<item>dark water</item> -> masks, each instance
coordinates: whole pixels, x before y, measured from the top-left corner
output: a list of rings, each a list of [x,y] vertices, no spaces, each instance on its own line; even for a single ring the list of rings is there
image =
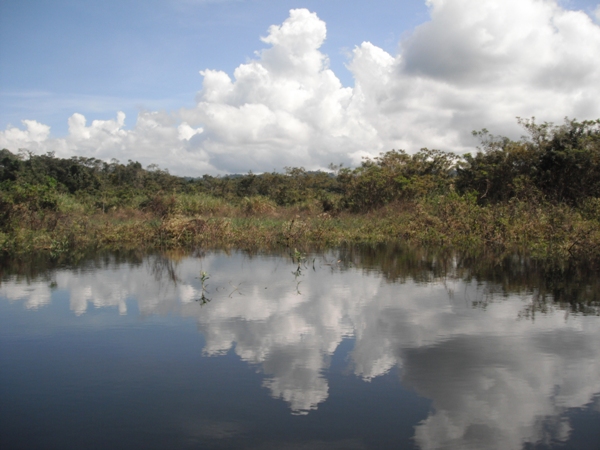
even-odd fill
[[[441,256],[384,248],[343,250],[317,255],[261,255],[210,253],[200,255],[100,256],[76,266],[53,267],[4,264],[0,289],[0,449],[162,448],[341,449],[419,448],[432,449],[600,448],[600,290],[595,273],[548,273],[519,258],[490,266],[449,255]]]

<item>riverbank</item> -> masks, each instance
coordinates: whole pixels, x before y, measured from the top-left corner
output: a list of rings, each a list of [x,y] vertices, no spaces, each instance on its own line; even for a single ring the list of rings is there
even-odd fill
[[[301,249],[334,247],[345,244],[400,242],[418,246],[446,248],[476,254],[500,257],[510,254],[519,254],[557,265],[570,264],[591,264],[597,266],[600,262],[600,202],[596,199],[578,208],[560,204],[523,202],[516,200],[501,204],[479,205],[472,197],[453,194],[393,202],[383,207],[363,213],[342,212],[324,212],[320,201],[307,201],[292,207],[281,207],[262,197],[249,197],[236,204],[206,195],[174,194],[149,206],[147,200],[140,200],[140,207],[113,207],[106,211],[66,194],[58,197],[55,210],[33,211],[26,209],[14,213],[11,228],[0,233],[0,251],[5,255],[45,254],[54,258],[87,249],[102,250],[124,249],[213,248],[268,249],[281,246]]]

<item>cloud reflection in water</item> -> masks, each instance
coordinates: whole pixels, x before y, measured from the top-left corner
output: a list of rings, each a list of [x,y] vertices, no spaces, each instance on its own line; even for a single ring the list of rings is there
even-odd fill
[[[140,265],[115,264],[93,270],[58,270],[53,274],[56,290],[41,281],[24,284],[13,277],[1,282],[0,295],[12,302],[22,300],[26,308],[37,309],[49,304],[54,292],[68,292],[71,311],[80,316],[90,308],[116,307],[120,314],[127,314],[127,301],[136,301],[141,315],[171,314],[194,318],[206,341],[203,355],[217,357],[233,350],[239,357],[265,374],[263,385],[273,397],[285,400],[294,414],[307,414],[328,399],[327,371],[333,354],[346,337],[355,340],[347,362],[353,374],[368,382],[398,367],[402,383],[433,402],[433,411],[415,430],[415,441],[423,448],[520,448],[524,442],[551,442],[567,440],[571,429],[565,414],[569,408],[580,408],[592,403],[600,391],[600,328],[598,318],[576,315],[566,316],[563,310],[550,311],[531,320],[520,314],[532,300],[530,295],[497,296],[482,307],[473,307],[490,286],[450,279],[419,282],[407,278],[403,283],[391,283],[376,271],[333,266],[334,254],[315,259],[314,269],[307,264],[299,278],[292,273],[295,268],[290,259],[214,254],[199,259],[183,258],[177,262],[159,257],[148,258]],[[211,275],[204,289],[211,302],[203,305],[197,301],[203,294],[200,271]]]

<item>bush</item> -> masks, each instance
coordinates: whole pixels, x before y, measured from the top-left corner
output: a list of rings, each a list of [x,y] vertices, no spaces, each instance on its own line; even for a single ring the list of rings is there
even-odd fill
[[[393,150],[373,159],[366,159],[359,168],[353,170],[347,169],[342,169],[337,177],[343,191],[343,201],[347,207],[355,211],[366,211],[378,208],[394,201],[419,198],[448,191],[452,183],[452,173],[457,159],[455,155],[437,150],[422,149],[417,154],[409,155],[403,150],[398,151]]]
[[[600,120],[579,122],[566,119],[562,126],[555,126],[550,123],[536,124],[534,119],[526,120],[519,119],[519,123],[526,129],[529,135],[519,142],[512,141],[507,138],[490,135],[486,130],[473,133],[481,139],[482,146],[476,155],[466,154],[457,169],[456,186],[459,192],[464,193],[471,191],[476,192],[481,203],[492,202],[503,202],[515,197],[522,199],[549,200],[556,203],[580,204],[587,198],[600,197]]]

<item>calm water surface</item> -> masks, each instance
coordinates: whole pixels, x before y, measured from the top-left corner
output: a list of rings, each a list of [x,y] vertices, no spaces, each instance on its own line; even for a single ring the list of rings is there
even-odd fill
[[[476,271],[453,258],[439,259],[389,252],[341,250],[320,255],[260,255],[215,252],[192,256],[99,257],[75,267],[5,269],[0,288],[0,449],[164,448],[343,449],[421,448],[434,449],[600,448],[600,324],[597,283],[577,281],[550,282],[520,260],[508,267]]]

